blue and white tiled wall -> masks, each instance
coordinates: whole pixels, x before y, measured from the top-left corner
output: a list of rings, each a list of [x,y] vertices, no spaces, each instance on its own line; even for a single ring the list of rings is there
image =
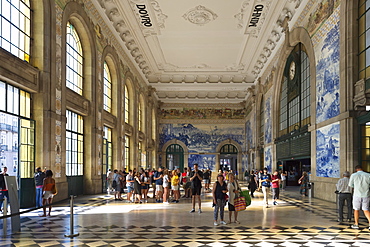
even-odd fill
[[[324,177],[339,178],[340,176],[340,155],[339,150],[340,150],[339,146],[340,142],[340,123],[333,123],[333,124],[326,126],[316,130],[316,176],[320,177]]]
[[[271,143],[272,139],[272,130],[271,113],[271,97],[268,97],[265,103],[265,144],[270,143]]]
[[[318,41],[315,44],[315,55],[317,60],[316,69],[316,123],[319,123],[339,115],[340,111],[340,96],[339,92],[340,84],[340,74],[339,65],[340,53],[339,32],[340,34],[339,25],[339,10],[338,8],[320,29],[317,35],[321,33],[325,33],[321,40],[313,39]]]

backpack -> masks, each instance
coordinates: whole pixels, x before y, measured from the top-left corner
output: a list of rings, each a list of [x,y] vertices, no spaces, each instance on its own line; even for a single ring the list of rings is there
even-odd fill
[[[117,183],[116,180],[113,180],[112,184],[112,188],[116,188],[117,187]]]

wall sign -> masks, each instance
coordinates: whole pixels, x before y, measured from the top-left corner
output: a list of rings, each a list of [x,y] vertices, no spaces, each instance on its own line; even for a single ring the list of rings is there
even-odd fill
[[[262,13],[262,11],[264,7],[265,6],[261,4],[254,6],[254,9],[251,20],[250,19],[249,27],[257,27],[257,25],[260,19],[260,17]]]
[[[137,8],[141,19],[141,23],[145,26],[147,27],[151,27],[152,25],[151,20],[149,16],[149,14],[146,8],[146,5],[136,5]]]

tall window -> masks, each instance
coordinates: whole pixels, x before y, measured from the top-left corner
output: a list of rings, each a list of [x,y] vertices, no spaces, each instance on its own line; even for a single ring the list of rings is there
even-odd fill
[[[112,169],[113,165],[112,156],[112,129],[105,126],[104,127],[103,148],[103,174],[106,174],[108,170],[108,169]]]
[[[260,110],[260,144],[264,144],[265,127],[264,125],[265,123],[265,114],[264,110],[265,108],[265,104],[264,97],[261,101]]]
[[[81,42],[78,34],[74,26],[69,22],[67,23],[66,46],[66,86],[77,93],[82,95],[83,83],[83,54]]]
[[[359,75],[360,79],[368,79],[370,76],[370,20],[370,0],[359,0],[359,19],[358,17],[359,25]]]
[[[143,124],[142,119],[142,102],[140,99],[138,107],[138,125],[139,131],[143,131],[142,124]]]
[[[67,118],[66,135],[66,176],[78,176],[83,175],[83,149],[84,145],[83,126],[83,117],[71,111],[67,110],[66,113]]]
[[[124,94],[125,100],[125,122],[128,123],[129,123],[129,102],[130,104],[129,99],[129,92],[127,86],[125,86]]]
[[[25,61],[29,62],[30,58],[30,51],[31,29],[31,17],[30,0],[0,0],[0,47],[11,53],[21,59]]]
[[[289,57],[288,57],[282,81],[280,104],[279,135],[281,136],[308,125],[310,122],[310,67],[309,59],[302,44],[298,44],[294,49]]]
[[[8,173],[12,176],[18,176],[18,170],[19,168],[21,178],[32,178],[34,173],[35,165],[35,122],[30,119],[31,115],[31,95],[27,92],[1,81],[0,82],[0,152],[0,165],[8,167]]]
[[[112,102],[112,87],[111,74],[107,63],[105,61],[104,64],[104,103],[104,110],[108,111],[106,112],[111,112]]]
[[[125,138],[125,147],[124,151],[125,155],[124,160],[124,168],[125,166],[127,170],[128,170],[130,166],[130,137],[126,135]]]

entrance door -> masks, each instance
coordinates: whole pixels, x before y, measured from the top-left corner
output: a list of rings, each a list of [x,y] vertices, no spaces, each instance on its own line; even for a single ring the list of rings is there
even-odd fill
[[[222,146],[220,150],[220,169],[223,171],[228,170],[232,170],[234,173],[238,171],[237,168],[237,157],[238,151],[236,147],[234,145],[230,144],[225,144],[227,145]]]
[[[166,166],[169,170],[173,170],[179,168],[180,168],[181,171],[183,171],[184,165],[184,152],[183,148],[179,145],[177,144],[173,144],[166,148]]]
[[[301,177],[303,172],[310,172],[311,167],[310,164],[310,159],[301,159],[297,160],[290,160],[286,161],[284,165],[284,169],[287,173],[288,174],[287,181],[287,186],[299,186],[298,181],[300,177]]]

